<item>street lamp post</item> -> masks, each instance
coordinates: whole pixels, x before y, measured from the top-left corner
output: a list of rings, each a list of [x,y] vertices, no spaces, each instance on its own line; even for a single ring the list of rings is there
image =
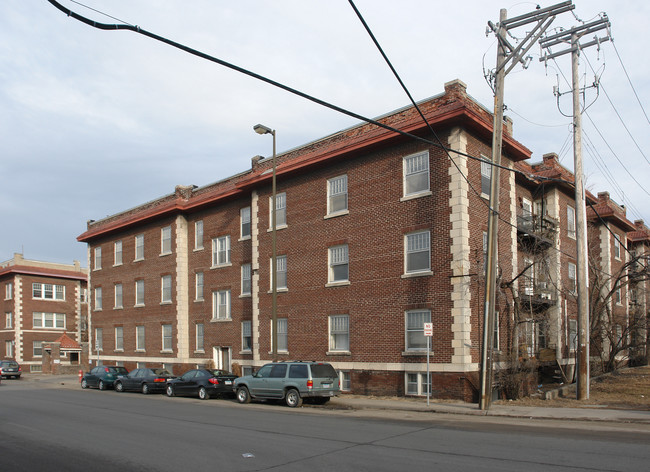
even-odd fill
[[[272,361],[277,362],[277,270],[276,230],[276,135],[275,131],[261,124],[256,124],[253,128],[255,132],[261,135],[266,134],[271,134],[273,138],[272,173],[272,201],[271,220],[272,242],[271,276],[272,280],[272,328],[271,332],[272,338]]]

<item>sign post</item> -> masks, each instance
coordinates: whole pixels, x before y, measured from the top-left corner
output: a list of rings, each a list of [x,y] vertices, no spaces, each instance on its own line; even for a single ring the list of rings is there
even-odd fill
[[[429,322],[424,322],[424,335],[427,339],[427,406],[431,405],[430,404],[430,396],[431,392],[430,391],[431,387],[430,370],[430,359],[431,343],[431,339],[433,335],[433,323]]]

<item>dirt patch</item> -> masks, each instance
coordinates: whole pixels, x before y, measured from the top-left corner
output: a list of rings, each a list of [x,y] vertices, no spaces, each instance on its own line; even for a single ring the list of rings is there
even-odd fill
[[[537,406],[550,407],[599,408],[642,410],[650,410],[650,366],[637,367],[622,369],[613,373],[592,378],[590,384],[589,399],[579,401],[574,398],[558,398],[545,400],[541,398],[529,397],[517,400],[509,401],[498,400],[494,404],[506,404],[518,406]]]

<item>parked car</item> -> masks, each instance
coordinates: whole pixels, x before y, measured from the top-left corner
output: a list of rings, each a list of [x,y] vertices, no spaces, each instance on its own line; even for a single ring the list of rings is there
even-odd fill
[[[201,399],[206,399],[213,397],[227,395],[232,395],[233,391],[232,387],[233,383],[237,376],[227,371],[215,369],[210,369],[204,368],[191,370],[182,375],[181,377],[169,380],[166,387],[166,393],[169,397],[176,396],[197,396]]]
[[[233,386],[238,402],[247,403],[254,399],[273,399],[284,400],[288,407],[298,407],[302,405],[304,398],[309,398],[315,403],[324,404],[332,397],[340,393],[339,378],[334,368],[328,363],[305,361],[291,361],[266,364],[253,374],[237,378]]]
[[[94,387],[100,390],[104,390],[108,388],[113,388],[115,380],[121,375],[128,375],[128,370],[121,366],[112,366],[102,365],[91,369],[91,371],[84,374],[81,381],[81,388],[85,388]]]
[[[160,393],[164,392],[168,381],[174,377],[171,373],[164,369],[160,368],[138,368],[125,375],[119,377],[115,381],[114,388],[117,392],[130,391],[139,391],[144,394],[155,393]]]
[[[2,360],[0,363],[1,377],[8,378],[14,378],[18,379],[21,377],[22,371],[21,367],[16,361],[12,360]]]

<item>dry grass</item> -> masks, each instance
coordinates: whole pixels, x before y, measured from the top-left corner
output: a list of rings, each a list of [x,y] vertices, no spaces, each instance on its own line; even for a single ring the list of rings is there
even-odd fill
[[[554,407],[603,407],[615,409],[650,410],[650,366],[637,367],[622,369],[616,372],[591,379],[589,396],[588,400],[577,401],[574,396],[570,398],[559,398],[546,400],[531,397],[513,401],[500,401],[495,403],[507,403],[512,405]]]

